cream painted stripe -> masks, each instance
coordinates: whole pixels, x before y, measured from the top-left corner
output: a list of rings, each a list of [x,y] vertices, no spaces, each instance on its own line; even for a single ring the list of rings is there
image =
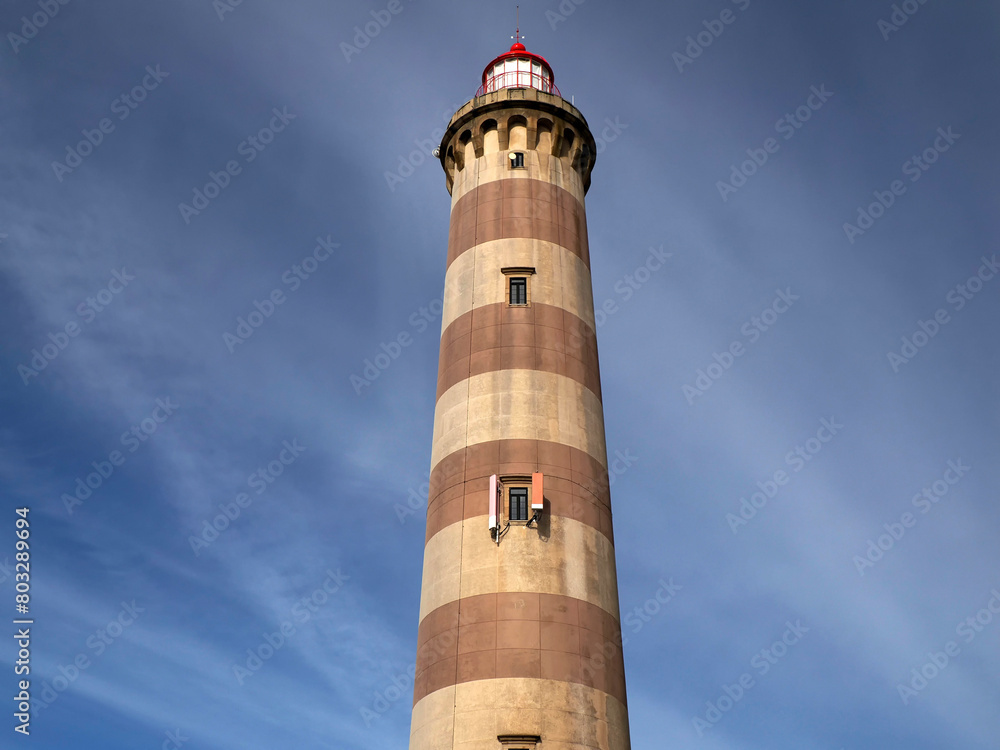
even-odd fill
[[[489,441],[515,439],[541,440],[565,444],[588,453],[606,468],[607,460],[602,403],[594,393],[582,384],[563,375],[537,370],[513,369],[487,372],[463,380],[442,393],[436,405],[431,466],[435,466],[445,457],[462,448]]]
[[[470,750],[497,748],[497,735],[504,733],[533,734],[540,736],[546,750],[577,750],[582,747],[600,750],[630,750],[627,707],[608,693],[576,683],[528,678],[504,678],[469,682],[441,689],[424,697],[413,707],[409,750],[443,750],[461,747]]]
[[[433,536],[425,545],[419,621],[437,608],[462,598],[499,592],[545,593],[571,597],[594,604],[620,620],[614,547],[606,536],[593,527],[567,517],[550,516],[550,538],[540,544],[537,529],[513,525],[497,546],[492,539],[488,527],[488,516],[484,514],[449,525]],[[484,491],[483,506],[486,511],[487,498]]]
[[[596,330],[591,276],[590,271],[580,257],[559,245],[543,240],[518,238],[493,240],[474,247],[458,256],[449,267],[446,274],[442,327],[442,335],[453,321],[474,309],[507,301],[506,277],[499,271],[506,267],[533,267],[537,271],[529,279],[529,298],[532,303],[545,304],[564,309],[585,321],[592,330]]]
[[[563,159],[540,153],[536,150],[523,150],[525,169],[513,169],[509,166],[508,151],[488,153],[478,159],[467,161],[465,169],[460,172],[456,170],[454,183],[452,189],[452,208],[470,191],[486,183],[506,179],[534,179],[544,181],[567,190],[583,205],[585,196],[581,176],[570,166],[568,158]],[[470,144],[468,154],[474,153]]]

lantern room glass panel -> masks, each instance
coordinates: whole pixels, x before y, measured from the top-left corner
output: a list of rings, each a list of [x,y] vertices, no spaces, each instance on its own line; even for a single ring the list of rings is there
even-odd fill
[[[554,92],[551,71],[545,63],[530,56],[515,56],[496,61],[487,69],[486,79],[482,88],[483,92],[494,92],[504,88],[531,88],[550,93]]]

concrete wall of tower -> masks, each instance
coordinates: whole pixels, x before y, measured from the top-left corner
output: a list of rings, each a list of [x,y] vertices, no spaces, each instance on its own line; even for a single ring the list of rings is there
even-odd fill
[[[455,113],[439,150],[452,200],[418,643],[410,750],[497,750],[499,734],[539,735],[546,750],[629,750],[629,739],[603,413],[584,202],[597,149],[583,115],[562,98],[534,90],[506,89],[474,99]],[[489,476],[545,474],[545,509],[537,526],[513,526],[497,546],[487,528]],[[531,268],[528,305],[509,305],[503,268]],[[524,168],[511,168],[509,153],[524,153]]]

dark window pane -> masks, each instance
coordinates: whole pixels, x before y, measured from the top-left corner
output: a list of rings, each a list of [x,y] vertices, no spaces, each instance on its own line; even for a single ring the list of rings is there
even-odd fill
[[[510,305],[527,305],[527,294],[526,289],[528,280],[524,277],[512,277],[510,280]]]
[[[509,520],[514,521],[526,521],[528,517],[527,513],[528,509],[527,494],[528,496],[527,488],[511,488],[509,492]]]
[[[511,158],[512,167],[517,168],[524,168],[524,154],[520,152],[516,152],[512,154],[512,160]]]

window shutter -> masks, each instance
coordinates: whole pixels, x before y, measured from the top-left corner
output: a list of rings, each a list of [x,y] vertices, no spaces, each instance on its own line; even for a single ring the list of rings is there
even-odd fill
[[[502,486],[496,474],[490,476],[489,489],[489,528],[491,531],[498,528],[498,513],[499,497],[502,490]]]
[[[541,510],[544,508],[543,487],[543,473],[532,473],[532,502],[531,504],[532,510]]]

